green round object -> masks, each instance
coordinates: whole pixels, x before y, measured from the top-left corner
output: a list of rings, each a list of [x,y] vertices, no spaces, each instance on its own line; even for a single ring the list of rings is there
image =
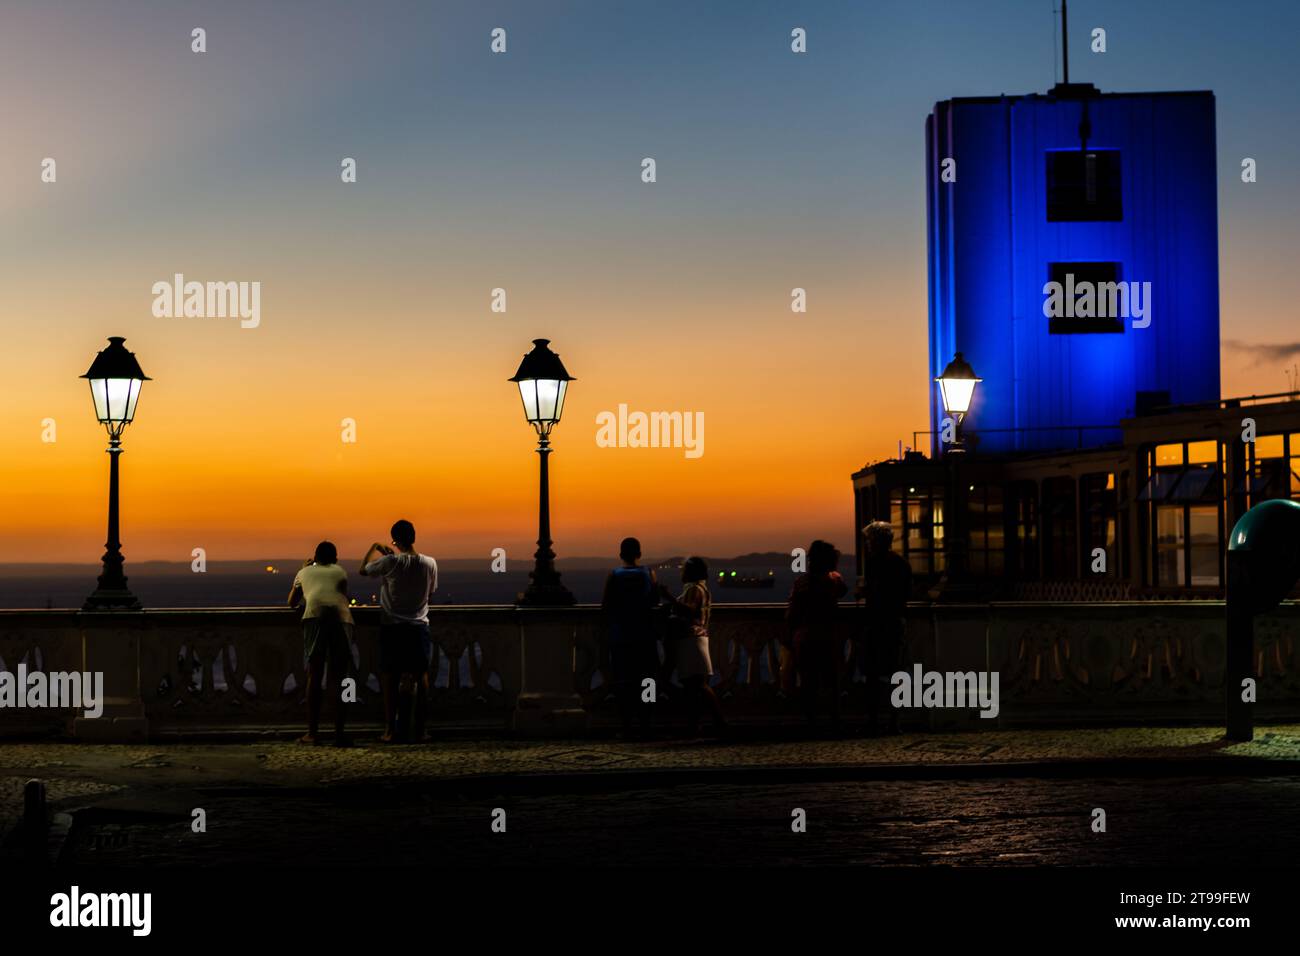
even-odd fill
[[[1235,524],[1229,540],[1229,603],[1251,608],[1252,613],[1263,613],[1276,607],[1293,589],[1300,576],[1300,503],[1282,499],[1264,501],[1251,509]]]
[[[1294,551],[1300,542],[1300,502],[1284,499],[1271,499],[1263,502],[1251,508],[1235,525],[1231,533],[1228,548],[1233,551],[1243,550],[1255,552],[1264,552],[1280,558]]]

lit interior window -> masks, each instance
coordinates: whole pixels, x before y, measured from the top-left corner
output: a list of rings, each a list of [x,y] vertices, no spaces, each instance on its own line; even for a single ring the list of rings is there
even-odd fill
[[[1161,445],[1156,447],[1156,467],[1180,466],[1184,464],[1182,443],[1177,444]]]
[[[1255,458],[1278,458],[1284,456],[1284,435],[1262,435],[1257,437],[1255,444]]]

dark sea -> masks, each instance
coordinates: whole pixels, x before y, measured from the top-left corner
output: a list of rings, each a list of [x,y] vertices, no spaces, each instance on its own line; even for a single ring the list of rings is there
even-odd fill
[[[263,607],[284,605],[300,562],[269,563],[227,562],[225,567],[210,565],[206,572],[193,572],[188,564],[148,562],[133,566],[127,561],[128,586],[147,608]],[[99,567],[70,565],[24,566],[0,566],[0,608],[78,608],[95,587]],[[454,605],[511,605],[527,586],[531,561],[497,574],[481,567],[464,567],[467,561],[440,562],[438,589],[430,603]],[[737,565],[715,566],[710,584],[714,602],[720,603],[752,603],[785,602],[794,578],[787,562],[745,567]],[[566,567],[561,561],[562,582],[573,592],[579,603],[599,603],[604,581],[610,568],[591,565]],[[344,564],[349,573],[350,594],[361,604],[377,604],[377,583]],[[734,571],[742,578],[771,578],[772,588],[719,587],[716,574]],[[678,593],[681,574],[676,566],[655,566],[657,578]]]

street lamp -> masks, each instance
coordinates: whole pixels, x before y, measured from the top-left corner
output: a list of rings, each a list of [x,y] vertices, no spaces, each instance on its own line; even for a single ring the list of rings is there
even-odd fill
[[[540,457],[539,532],[534,571],[530,572],[531,584],[519,597],[520,604],[539,606],[562,606],[575,604],[575,597],[560,581],[560,575],[554,567],[555,556],[550,535],[548,460],[550,452],[549,434],[561,417],[568,384],[573,379],[567,372],[558,355],[549,350],[549,339],[534,339],[534,349],[525,355],[515,375],[510,380],[518,385],[527,421],[537,430],[539,444],[536,450]]]
[[[107,451],[110,455],[109,505],[106,550],[102,558],[103,570],[98,579],[98,587],[86,600],[83,610],[140,609],[141,603],[127,588],[119,537],[119,456],[122,451],[120,438],[125,428],[133,420],[143,381],[151,380],[143,372],[134,354],[125,349],[123,336],[109,337],[109,346],[98,353],[89,370],[81,377],[89,381],[97,420],[106,427],[110,440]]]
[[[944,411],[956,423],[956,433],[951,451],[964,451],[960,436],[961,425],[970,408],[976,384],[981,380],[959,350],[945,368],[941,376],[935,379],[940,386]]]
[[[960,351],[944,369],[944,374],[934,379],[939,383],[940,392],[944,394],[944,410],[960,423],[971,409],[971,400],[975,394],[975,383],[985,381],[975,374],[975,370],[967,360],[963,358]]]
[[[943,457],[948,467],[947,489],[944,520],[947,566],[937,592],[949,600],[959,600],[972,596],[974,589],[969,573],[967,514],[969,499],[967,485],[962,466],[966,451],[961,432],[961,426],[970,408],[976,384],[981,381],[959,351],[936,380],[939,384],[945,413],[955,422],[953,440],[945,444]]]

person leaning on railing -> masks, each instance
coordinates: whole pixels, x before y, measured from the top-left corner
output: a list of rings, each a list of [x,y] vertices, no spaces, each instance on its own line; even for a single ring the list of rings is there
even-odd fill
[[[308,672],[306,693],[309,713],[309,730],[299,741],[305,744],[316,744],[323,697],[323,684],[327,663],[331,677],[337,685],[343,680],[351,655],[352,618],[347,597],[347,573],[337,562],[337,549],[330,541],[322,541],[317,547],[313,558],[307,559],[295,576],[288,600],[289,607],[304,604],[302,623]],[[349,742],[344,735],[344,707],[341,699],[335,703],[335,746],[347,746]]]

